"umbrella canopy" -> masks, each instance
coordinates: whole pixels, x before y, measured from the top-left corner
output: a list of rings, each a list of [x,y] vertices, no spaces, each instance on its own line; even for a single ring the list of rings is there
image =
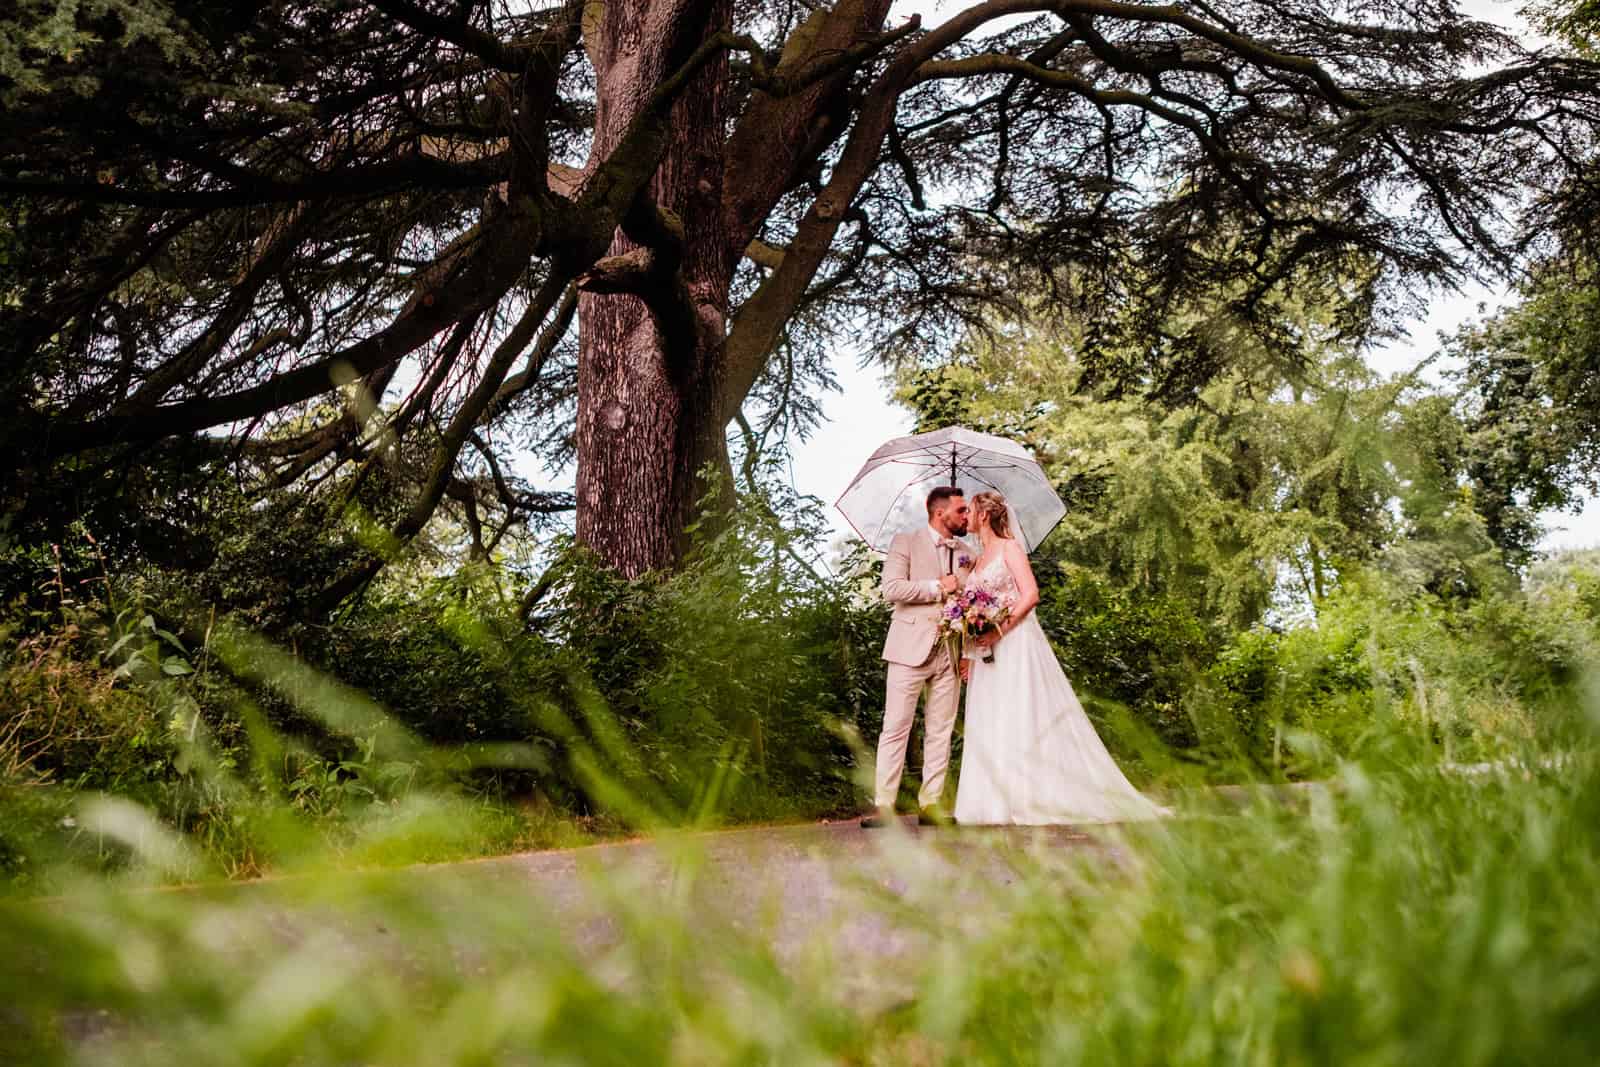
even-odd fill
[[[1008,439],[955,427],[890,440],[873,453],[835,503],[855,531],[873,548],[884,552],[894,534],[926,524],[925,498],[928,492],[939,485],[955,485],[970,495],[987,490],[1000,492],[1007,499],[1012,515],[1013,532],[1031,552],[1065,515],[1066,509],[1042,469],[1026,448]]]

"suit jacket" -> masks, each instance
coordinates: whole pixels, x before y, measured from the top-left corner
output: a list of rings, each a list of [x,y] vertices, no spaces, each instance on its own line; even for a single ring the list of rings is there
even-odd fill
[[[891,542],[882,572],[881,593],[895,607],[881,658],[893,663],[916,667],[926,662],[936,640],[942,594],[932,592],[931,587],[945,572],[943,554],[933,543],[926,529],[918,529],[895,535]],[[957,559],[963,554],[971,555],[971,548],[964,543],[954,552]],[[957,567],[953,572],[964,582],[967,570]]]

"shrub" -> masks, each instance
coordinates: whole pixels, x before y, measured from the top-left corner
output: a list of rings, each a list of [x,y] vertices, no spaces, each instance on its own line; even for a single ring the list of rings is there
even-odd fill
[[[1192,749],[1201,739],[1185,705],[1192,679],[1213,660],[1225,637],[1216,621],[1200,618],[1190,600],[1117,587],[1087,569],[1066,565],[1054,573],[1044,564],[1035,569],[1041,584],[1040,622],[1051,639],[1075,688],[1092,707],[1103,701],[1126,707],[1167,746]]]
[[[1353,573],[1318,609],[1315,621],[1280,633],[1257,629],[1235,635],[1200,681],[1232,719],[1261,769],[1296,776],[1326,772],[1330,756],[1356,754],[1382,717],[1392,715],[1418,723],[1446,760],[1490,760],[1570,715],[1585,699],[1585,676],[1600,660],[1600,617],[1593,591],[1600,586],[1600,570],[1565,562],[1532,576],[1526,591],[1507,588],[1469,599],[1392,589],[1376,572]],[[1285,736],[1298,732],[1315,739],[1298,747]]]
[[[116,789],[162,774],[174,754],[159,708],[126,684],[124,669],[102,662],[88,651],[79,623],[71,622],[55,633],[23,638],[6,649],[0,677],[0,706],[7,712],[4,728],[0,730],[0,774],[15,780],[66,781],[83,788]]]

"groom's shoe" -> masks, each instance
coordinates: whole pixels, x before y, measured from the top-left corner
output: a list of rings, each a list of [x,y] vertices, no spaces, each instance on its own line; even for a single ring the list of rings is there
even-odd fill
[[[949,815],[940,807],[936,805],[919,808],[918,819],[919,825],[928,826],[955,826],[955,819]]]
[[[895,822],[895,813],[893,808],[878,808],[872,813],[862,817],[860,821],[860,827],[867,829],[885,828]]]

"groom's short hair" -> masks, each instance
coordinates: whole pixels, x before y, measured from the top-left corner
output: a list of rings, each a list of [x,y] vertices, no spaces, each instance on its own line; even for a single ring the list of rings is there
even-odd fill
[[[955,486],[938,486],[929,492],[926,499],[927,514],[931,517],[936,509],[945,501],[955,497],[964,496],[964,490]]]

